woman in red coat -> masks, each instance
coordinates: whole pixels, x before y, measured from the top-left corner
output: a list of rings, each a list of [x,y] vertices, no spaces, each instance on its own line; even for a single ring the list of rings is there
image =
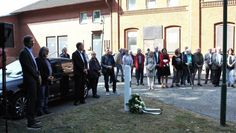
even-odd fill
[[[160,72],[161,80],[162,88],[166,88],[164,87],[168,88],[167,84],[168,82],[168,77],[170,74],[170,64],[169,66],[170,59],[166,49],[164,48],[163,47],[162,52],[160,55]],[[165,84],[164,82],[165,79]]]

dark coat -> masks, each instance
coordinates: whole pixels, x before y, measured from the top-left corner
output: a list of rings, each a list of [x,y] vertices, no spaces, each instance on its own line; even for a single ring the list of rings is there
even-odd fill
[[[111,55],[103,55],[101,60],[102,72],[104,74],[108,74],[106,73],[110,72],[114,71],[115,63],[114,57]],[[109,69],[108,66],[112,66],[112,69]]]
[[[25,86],[30,89],[31,88],[36,89],[39,84],[39,70],[38,72],[37,67],[33,60],[29,51],[25,48],[20,52],[19,59],[22,69],[23,75],[23,82],[24,86]]]
[[[45,59],[38,57],[37,56],[36,60],[38,67],[42,80],[42,85],[48,85],[48,78],[50,75],[49,69],[45,60],[46,60],[50,61],[47,59]]]
[[[79,52],[77,51],[75,51],[72,55],[73,69],[74,74],[77,76],[85,76],[84,69],[87,69],[87,64],[86,59],[84,59],[85,63],[84,63],[82,58],[81,57]]]
[[[97,58],[91,58],[89,62],[89,77],[92,78],[98,78],[100,76],[100,72],[99,71],[101,70],[101,66],[98,61]]]

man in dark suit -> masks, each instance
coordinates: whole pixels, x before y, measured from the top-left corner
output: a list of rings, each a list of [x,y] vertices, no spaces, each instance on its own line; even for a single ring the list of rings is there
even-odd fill
[[[160,66],[159,68],[160,64],[160,52],[157,46],[155,49],[154,56],[154,57],[156,64],[156,77],[158,80],[158,84],[161,84],[160,75],[160,68],[159,70]],[[154,80],[154,82],[155,82],[155,81]]]
[[[82,104],[86,103],[85,102],[84,93],[85,87],[85,83],[86,77],[88,73],[87,68],[87,63],[83,50],[84,50],[84,46],[83,43],[79,42],[76,45],[77,50],[72,54],[72,59],[74,72],[75,86],[75,96],[74,105],[76,106],[78,105],[78,101]]]
[[[26,35],[28,36],[25,36],[23,41],[25,46],[20,53],[19,58],[20,63],[22,68],[23,74],[23,83],[26,90],[28,103],[27,104],[27,118],[28,126],[27,124],[28,129],[39,129],[41,128],[40,123],[39,121],[35,120],[35,115],[34,117],[36,104],[37,98],[37,90],[39,87],[40,83],[40,79],[41,79],[39,74],[38,67],[36,63],[35,59],[32,52],[32,48],[34,44],[34,39],[32,36]]]

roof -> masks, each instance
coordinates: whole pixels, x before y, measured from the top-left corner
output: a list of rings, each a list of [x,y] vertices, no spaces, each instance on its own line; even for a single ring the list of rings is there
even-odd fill
[[[37,2],[36,2],[25,7],[24,7],[12,12],[11,14],[14,14],[23,12],[36,10],[43,9],[58,7],[63,6],[78,4],[80,4],[92,2],[100,1],[102,0],[41,0]]]

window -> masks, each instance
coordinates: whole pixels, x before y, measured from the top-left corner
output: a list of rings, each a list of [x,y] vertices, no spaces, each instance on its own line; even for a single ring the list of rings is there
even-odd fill
[[[147,8],[150,8],[148,9],[152,8],[156,8],[156,0],[147,0]]]
[[[66,47],[67,48],[68,47],[67,42],[67,36],[59,36],[57,37],[58,45],[58,57],[60,55],[63,48]]]
[[[46,37],[46,46],[48,47],[49,51],[48,57],[57,57],[57,52],[56,37],[54,36],[49,36],[51,37]]]
[[[137,48],[137,31],[135,30],[130,30],[132,31],[127,31],[127,48],[132,51],[135,52],[136,52]]]
[[[85,24],[89,21],[88,20],[87,12],[81,12],[80,15],[80,22],[81,24]]]
[[[100,23],[101,21],[101,11],[99,10],[97,10],[93,12],[93,22],[96,23]]]
[[[168,4],[167,2],[168,7],[180,6],[179,5],[179,0],[168,0]]]
[[[136,2],[136,0],[127,0],[127,6],[128,10],[135,10]]]
[[[180,35],[181,37],[180,32],[180,27],[174,26],[176,27],[169,27],[165,28],[165,36],[166,34],[165,38],[166,44],[165,42],[166,46],[166,50],[167,48],[169,53],[174,53],[174,51],[178,48],[180,48]]]
[[[46,46],[47,46],[49,50],[49,55],[47,55],[51,58],[59,57],[60,54],[62,49],[63,49],[63,48],[68,46],[67,43],[67,36],[65,35],[63,36],[57,36],[57,38],[56,40],[56,36],[52,36],[46,37]]]
[[[216,24],[215,27],[215,47],[218,48],[218,47],[222,49],[223,47],[223,25],[222,23],[220,24]],[[235,30],[234,24],[232,24],[228,23],[227,26],[227,49],[232,48],[234,48],[234,28]]]

